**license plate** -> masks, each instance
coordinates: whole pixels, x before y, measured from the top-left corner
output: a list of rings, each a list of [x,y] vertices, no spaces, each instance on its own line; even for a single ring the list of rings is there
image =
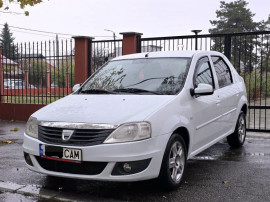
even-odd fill
[[[40,144],[39,147],[40,145],[39,151],[40,149],[40,156],[44,158],[48,157],[48,158],[56,160],[61,160],[66,161],[64,160],[77,161],[81,161],[82,159],[82,151],[79,149],[67,148],[52,146],[48,145],[44,145]]]
[[[65,148],[63,148],[63,159],[67,159],[77,161],[81,161],[81,150],[77,149]]]

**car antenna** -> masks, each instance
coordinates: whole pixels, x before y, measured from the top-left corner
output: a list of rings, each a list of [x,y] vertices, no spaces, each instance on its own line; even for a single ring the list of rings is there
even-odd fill
[[[149,57],[147,56],[151,53],[149,52],[145,54],[145,57]]]

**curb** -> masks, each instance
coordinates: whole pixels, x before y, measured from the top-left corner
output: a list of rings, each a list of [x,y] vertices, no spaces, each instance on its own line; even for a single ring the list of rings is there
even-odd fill
[[[247,138],[262,139],[266,139],[270,140],[270,133],[265,133],[261,132],[257,133],[259,132],[247,132],[246,136]]]

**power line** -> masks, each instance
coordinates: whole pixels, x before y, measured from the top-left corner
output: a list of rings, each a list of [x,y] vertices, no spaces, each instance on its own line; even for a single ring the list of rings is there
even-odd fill
[[[73,36],[73,34],[59,33],[55,32],[51,32],[39,30],[32,29],[19,27],[15,26],[10,26],[9,24],[9,27],[16,28],[16,29],[20,29],[30,31],[38,32],[50,34],[54,34],[57,35],[55,34],[64,35]],[[4,24],[0,24],[0,25],[4,26]]]
[[[53,38],[55,38],[55,36],[43,34],[34,33],[22,31],[15,30],[13,29],[9,29],[13,32],[17,32],[29,34],[34,35],[45,36]],[[65,39],[69,39],[71,38],[60,37],[58,38]]]
[[[9,27],[14,28],[11,30],[19,32],[31,34],[28,32],[26,32],[14,30],[15,29],[19,29],[28,31],[43,33],[57,35],[57,34],[59,35],[74,36],[76,35],[74,34],[61,33],[53,32],[45,31],[33,29],[26,28],[14,26],[9,25]],[[36,35],[42,35],[51,37],[55,37],[53,36],[51,36],[42,34],[38,34],[36,33]],[[95,37],[112,37],[110,36],[92,36]],[[0,24],[2,26],[4,26],[4,24]],[[118,37],[116,36],[116,38],[120,38]],[[63,38],[65,37],[60,37]],[[34,34],[33,32],[32,34]]]
[[[0,11],[2,13],[11,14],[22,15],[26,15],[23,13],[16,12],[8,11]]]

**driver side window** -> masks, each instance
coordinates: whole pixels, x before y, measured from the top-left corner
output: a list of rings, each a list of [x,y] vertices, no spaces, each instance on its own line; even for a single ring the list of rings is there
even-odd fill
[[[201,83],[208,84],[214,87],[213,76],[211,69],[210,64],[208,57],[204,57],[199,60],[198,61],[195,74],[196,74],[195,79],[195,87],[196,87]]]

